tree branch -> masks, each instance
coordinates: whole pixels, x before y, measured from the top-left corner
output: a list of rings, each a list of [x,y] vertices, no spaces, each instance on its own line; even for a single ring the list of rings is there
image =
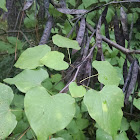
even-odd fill
[[[127,55],[130,54],[140,54],[140,50],[130,50],[121,46],[118,44],[114,42],[103,36],[102,35],[102,40],[107,43],[111,45],[122,52]],[[87,28],[92,32],[96,30],[92,28],[92,26],[87,23],[86,22]]]

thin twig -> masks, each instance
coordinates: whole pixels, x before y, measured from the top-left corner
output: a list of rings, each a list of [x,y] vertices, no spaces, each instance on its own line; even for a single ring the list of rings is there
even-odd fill
[[[121,46],[118,44],[114,42],[103,36],[102,37],[103,41],[111,45],[125,54],[140,54],[140,50],[130,50]],[[86,24],[87,26],[90,31],[94,32],[96,30],[92,28],[91,25],[90,26],[87,22]]]
[[[29,129],[31,129],[31,127],[28,127],[24,132],[18,139],[19,140],[26,134]]]
[[[107,43],[108,43],[116,48],[125,54],[140,54],[140,50],[130,50],[121,46],[118,44],[117,44],[103,36],[102,37],[103,41]]]
[[[77,70],[75,74],[73,79],[58,93],[63,93],[69,86],[71,82],[75,81],[81,66],[82,66],[82,65],[91,55],[96,45],[95,43],[94,46],[91,48],[89,53],[87,57],[82,59],[82,62],[78,65]]]
[[[78,67],[73,79],[58,93],[63,93],[63,91],[65,91],[69,86],[71,82],[75,81],[77,76],[80,69],[81,65],[79,66]]]
[[[18,32],[22,34],[27,42],[28,42],[30,46],[33,46],[30,42],[25,34],[20,30],[10,30],[12,31],[7,31],[7,33],[9,33],[14,32],[12,33],[17,32]]]
[[[102,5],[98,6],[95,7],[80,15],[78,18],[83,16],[89,13],[104,7],[112,4],[116,4],[127,3],[136,2],[140,2],[140,0],[130,0],[126,1],[113,1]],[[74,18],[73,17],[72,21],[76,20],[77,18],[78,17]]]

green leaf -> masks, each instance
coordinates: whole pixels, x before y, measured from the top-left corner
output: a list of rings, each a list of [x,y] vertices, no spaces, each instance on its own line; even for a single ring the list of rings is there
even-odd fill
[[[76,3],[75,0],[67,0],[67,2],[71,4],[71,5],[75,7]]]
[[[62,81],[57,84],[53,86],[55,87],[52,87],[59,92],[59,91],[65,87],[64,81],[63,83]]]
[[[78,125],[79,130],[82,130],[88,127],[89,123],[89,121],[87,119],[79,118],[76,120],[77,127]]]
[[[71,82],[69,86],[69,90],[73,98],[74,96],[75,98],[78,97],[83,97],[85,95],[86,91],[86,89],[81,85],[82,86],[77,86],[76,82]]]
[[[42,66],[41,62],[40,64],[40,59],[46,55],[46,53],[50,52],[51,50],[51,48],[47,45],[41,45],[31,48],[26,49],[21,55],[15,65],[15,67],[22,69],[34,69],[38,67],[38,66]]]
[[[78,133],[74,134],[73,135],[73,140],[86,140],[86,138],[83,131],[78,131]]]
[[[113,68],[113,66],[107,61],[93,61],[92,66],[97,70],[99,75],[98,76],[98,80],[105,85],[114,85],[118,86],[119,84],[120,79],[117,72],[115,68]]]
[[[21,92],[25,93],[30,89],[37,86],[41,85],[41,82],[47,78],[48,78],[48,74],[46,70],[42,69],[34,70],[27,70],[29,69],[22,71],[21,73],[17,75],[13,78],[7,78],[3,81],[10,84],[14,84]]]
[[[140,135],[138,135],[136,136],[137,140],[140,140]]]
[[[114,85],[107,85],[99,92],[94,90],[90,90],[85,94],[84,98],[84,102],[87,107],[88,111],[90,115],[98,124],[103,130],[109,134],[114,137],[117,133],[117,130],[120,128],[122,116],[123,114],[121,108],[122,106],[123,108],[124,97],[123,93],[121,89]]]
[[[45,79],[42,83],[42,86],[46,88],[48,90],[50,90],[53,86],[50,80],[50,78]]]
[[[111,136],[107,133],[101,129],[99,129],[101,128],[97,129],[96,134],[96,140],[113,140]]]
[[[140,98],[136,99],[137,98],[134,98],[134,102],[133,103],[136,108],[140,110]]]
[[[48,136],[49,136],[65,128],[70,122],[74,116],[75,112],[75,102],[73,98],[70,95],[66,94],[59,94],[52,96],[49,95],[45,89],[46,88],[40,87],[37,87],[33,88],[26,93],[24,102],[25,108],[25,112],[29,122],[38,139],[39,140],[46,140]]]
[[[14,129],[13,134],[18,134],[25,131],[29,126],[29,124],[28,123],[23,121],[24,120],[20,120],[17,124],[16,128]]]
[[[17,49],[20,50],[21,50],[23,45],[25,44],[18,39],[16,38],[18,37],[7,37],[8,42],[12,44],[14,46],[14,50],[15,52],[15,48],[17,45]]]
[[[12,108],[13,112],[12,113],[16,116],[16,120],[19,121],[22,119],[23,114],[23,110],[22,109],[18,107],[16,107]]]
[[[98,0],[82,0],[85,7],[86,8],[93,4],[98,3]]]
[[[129,128],[129,123],[128,123],[126,118],[123,117],[121,123],[121,125],[120,130],[123,131],[127,131]]]
[[[39,61],[46,66],[55,70],[63,70],[67,69],[69,65],[64,61],[63,62],[64,56],[64,54],[57,51],[53,51],[49,52]]]
[[[66,48],[71,48],[76,50],[80,50],[80,48],[78,42],[76,40],[72,40],[70,39],[57,34],[52,37],[53,43],[59,47]]]
[[[78,132],[79,130],[78,126],[77,125],[75,120],[73,119],[67,127],[66,127],[68,131],[70,134],[74,134]]]
[[[51,75],[51,82],[55,83],[59,82],[62,78],[62,75],[57,73],[58,74]]]
[[[72,135],[70,135],[68,131],[64,129],[65,130],[62,130],[56,133],[56,136],[64,138],[64,140],[73,140]]]
[[[36,24],[37,24],[37,20],[34,13],[31,14],[27,16],[29,17],[25,17],[24,21],[24,25],[28,28],[35,28]]]
[[[114,7],[109,7],[107,13],[106,17],[107,23],[110,23],[114,15],[115,11],[114,12]]]
[[[7,12],[6,4],[6,0],[0,0],[0,8],[1,8]]]
[[[8,53],[11,54],[15,52],[15,48],[13,48],[13,46],[11,44],[7,43],[3,42],[5,41],[0,41],[0,52],[2,52],[3,51]]]
[[[140,130],[139,132],[140,128],[140,121],[136,122],[132,120],[130,123],[130,125],[132,129],[135,133],[140,134]]]
[[[0,139],[4,139],[5,138],[9,135],[10,135],[10,134],[16,126],[17,123],[15,115],[12,114],[10,109],[9,107],[13,99],[14,95],[12,89],[8,86],[1,83],[0,84]]]
[[[14,98],[12,103],[17,107],[22,108],[24,107],[24,96],[19,94],[14,94]]]
[[[127,136],[126,132],[124,132],[120,133],[120,134],[116,136],[114,140],[129,140]]]

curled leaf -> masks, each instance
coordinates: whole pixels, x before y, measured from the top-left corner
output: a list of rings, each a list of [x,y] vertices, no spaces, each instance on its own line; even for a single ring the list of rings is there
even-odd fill
[[[120,9],[120,15],[121,19],[120,17],[122,26],[124,36],[127,41],[129,40],[128,30],[127,23],[127,16],[123,8],[122,6]]]
[[[137,80],[138,72],[139,64],[138,66],[138,61],[136,60],[134,60],[131,65],[129,69],[129,70],[126,80],[124,84],[123,91],[125,94],[125,104],[129,103],[128,102],[129,96],[130,96],[132,92],[135,87],[136,82]]]
[[[118,44],[124,47],[125,45],[125,41],[124,36],[121,31],[121,28],[119,26],[119,22],[118,17],[116,12],[115,11],[114,22],[114,29],[115,39],[117,43]]]
[[[26,0],[25,6],[24,4],[23,11],[24,11],[30,8],[32,5],[34,1],[35,0],[28,0],[27,2]]]
[[[104,61],[104,58],[102,50],[102,38],[100,30],[101,30],[101,23],[102,15],[101,15],[98,22],[96,33],[96,43],[98,50],[98,52],[97,52],[99,55],[102,61],[103,59]]]
[[[86,24],[85,23],[85,19],[84,16],[81,20],[79,30],[77,36],[77,38],[76,39],[79,44],[80,47],[83,41],[85,30]],[[78,50],[72,50],[72,54],[75,54],[77,51]]]
[[[78,9],[73,9],[61,8],[57,8],[58,11],[65,14],[83,14],[87,12],[88,11],[84,9],[80,9],[76,10]]]
[[[79,45],[80,47],[83,40],[85,31],[85,26],[86,26],[85,22],[85,18],[84,17],[81,19],[80,26],[76,40],[78,41]]]
[[[52,16],[49,16],[48,20],[45,27],[43,34],[39,43],[41,45],[46,44],[49,39],[52,27],[53,27],[53,20]]]

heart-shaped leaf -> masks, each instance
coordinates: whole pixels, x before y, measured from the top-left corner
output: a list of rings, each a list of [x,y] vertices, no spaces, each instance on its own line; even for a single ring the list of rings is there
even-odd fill
[[[42,66],[41,62],[40,64],[40,59],[45,56],[45,54],[51,51],[51,48],[49,46],[45,45],[41,45],[31,48],[26,49],[21,55],[15,65],[15,67],[22,69],[34,69],[38,67],[38,66]]]
[[[0,84],[0,139],[4,139],[5,138],[12,132],[15,127],[17,123],[15,115],[12,114],[9,107],[13,99],[14,95],[12,89],[8,86],[1,83]]]
[[[86,89],[81,85],[82,86],[77,86],[76,82],[71,82],[69,86],[69,90],[73,98],[74,96],[75,98],[78,97],[83,97],[85,95],[86,91]]]
[[[72,40],[70,39],[57,34],[52,37],[53,43],[59,47],[66,48],[71,48],[76,50],[80,50],[80,48],[78,42],[76,40]]]
[[[75,101],[70,95],[66,94],[59,94],[52,96],[49,95],[45,89],[46,88],[40,87],[35,87],[28,91],[26,94],[24,102],[25,108],[25,112],[32,129],[33,129],[38,139],[39,140],[46,140],[48,137],[49,136],[65,128],[70,122],[74,116],[75,112]]]
[[[33,87],[40,85],[41,85],[41,82],[45,80],[47,77],[48,79],[48,75],[47,71],[43,70],[45,69],[31,70],[27,70],[29,69],[22,71],[21,73],[17,75],[13,78],[7,78],[3,81],[10,84],[15,84],[18,89],[22,92],[25,93],[30,89]]]
[[[57,70],[63,70],[67,69],[69,65],[64,61],[63,62],[64,56],[64,54],[57,51],[50,51],[52,52],[48,52],[40,61],[41,63],[50,68]]]
[[[84,98],[84,102],[87,107],[88,111],[90,115],[98,124],[104,131],[108,133],[112,136],[114,137],[117,133],[117,130],[120,128],[122,116],[123,114],[121,108],[122,106],[123,108],[124,97],[123,93],[121,89],[114,85],[107,85],[99,92],[94,90],[90,90],[85,94]]]
[[[105,85],[114,85],[118,86],[119,84],[120,79],[116,70],[108,61],[93,61],[92,66],[97,70],[99,74],[98,76],[98,80]]]

